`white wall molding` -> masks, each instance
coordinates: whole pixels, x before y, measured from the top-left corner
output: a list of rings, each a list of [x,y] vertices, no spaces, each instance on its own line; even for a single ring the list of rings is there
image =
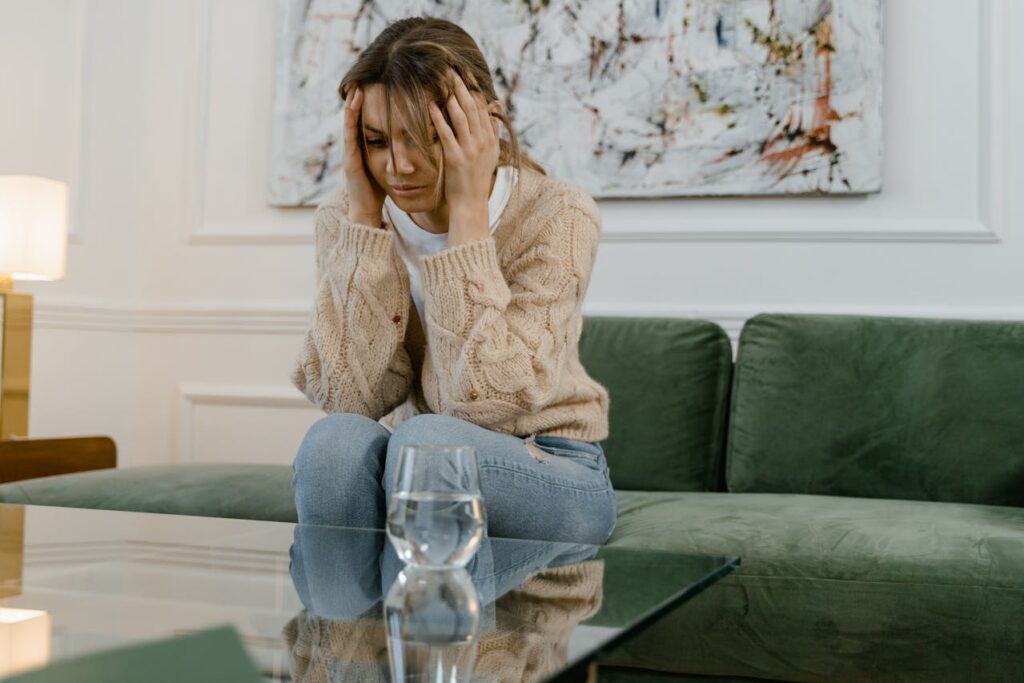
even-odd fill
[[[250,385],[219,383],[189,383],[180,383],[178,388],[179,402],[179,439],[178,462],[195,462],[195,410],[204,406],[260,407],[280,409],[295,409],[307,411],[312,407],[308,399],[296,389],[288,385]]]
[[[1004,66],[1007,59],[1006,49],[1011,39],[1006,13],[1006,0],[980,0],[979,5],[980,19],[979,24],[980,76],[979,80],[980,126],[978,151],[979,175],[979,223],[987,228],[998,240],[1002,235],[1008,197],[1005,191],[1005,178],[1008,172],[1007,159],[1004,149],[1006,145],[1006,127],[1005,123],[1006,93],[1010,86],[1009,71]]]
[[[724,242],[954,242],[958,243],[999,242],[998,234],[983,220],[875,220],[862,221],[839,220],[739,221],[735,220],[679,221],[664,216],[644,217],[644,224],[648,229],[637,231],[605,228],[602,232],[602,241],[635,243],[646,242]]]
[[[204,0],[198,7],[198,15],[193,17],[195,42],[192,70],[193,101],[189,108],[193,116],[192,139],[194,143],[187,157],[186,175],[191,179],[190,197],[187,215],[185,242],[191,245],[254,245],[313,244],[312,224],[307,232],[304,227],[302,232],[281,232],[281,218],[261,213],[246,216],[241,220],[227,223],[211,221],[206,214],[208,171],[207,167],[211,94],[212,45],[214,29],[214,0]],[[280,209],[280,215],[297,209]]]
[[[137,307],[121,302],[50,302],[37,300],[35,308],[35,326],[41,329],[57,329],[100,332],[244,334],[299,334],[305,331],[309,318],[309,306],[280,307],[272,309],[262,306],[213,305],[193,306]]]
[[[180,306],[134,308],[127,304],[78,303],[55,303],[41,302],[36,305],[36,327],[43,329],[64,329],[86,331],[179,334],[259,334],[302,335],[309,324],[309,307],[297,304],[273,307],[246,307],[229,305],[196,307]],[[873,306],[867,305],[825,306],[818,304],[803,306],[780,305],[765,302],[739,307],[694,306],[678,303],[586,303],[583,311],[588,315],[697,318],[717,322],[735,339],[746,320],[760,312],[878,316],[980,320],[1005,320],[1024,321],[1024,306]],[[266,400],[281,398],[275,392],[263,393],[258,405],[267,405]],[[217,390],[211,394],[237,397],[241,394]]]
[[[1002,102],[1007,72],[1000,66],[1008,30],[1003,19],[1006,0],[982,0],[979,4],[979,95],[978,185],[979,203],[976,216],[945,219],[845,219],[680,219],[677,211],[644,212],[644,230],[624,228],[634,208],[652,200],[602,200],[602,211],[605,217],[602,241],[630,243],[696,241],[755,242],[925,242],[992,243],[1000,241],[1005,195],[1002,181],[1004,133]],[[211,43],[214,31],[212,1],[206,0],[197,19],[194,87],[195,147],[191,155],[189,174],[193,181],[186,241],[193,245],[251,245],[312,244],[312,231],[281,231],[281,221],[262,215],[248,217],[244,225],[221,225],[208,221],[204,214],[207,177],[206,154],[210,98]],[[795,201],[801,196],[770,197],[770,201]],[[705,198],[691,198],[687,201],[701,201]]]

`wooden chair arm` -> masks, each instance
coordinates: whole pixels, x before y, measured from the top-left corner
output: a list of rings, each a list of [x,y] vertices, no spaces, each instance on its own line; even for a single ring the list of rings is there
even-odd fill
[[[111,468],[117,465],[116,444],[108,437],[77,437],[69,438],[0,440],[0,483],[4,483],[69,473]]]

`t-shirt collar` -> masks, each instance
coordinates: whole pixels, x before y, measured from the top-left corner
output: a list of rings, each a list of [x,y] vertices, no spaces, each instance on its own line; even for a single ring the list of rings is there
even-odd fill
[[[495,182],[488,201],[489,233],[493,234],[508,203],[515,185],[518,179],[518,173],[513,166],[500,166],[497,170]],[[386,197],[384,205],[385,214],[396,228],[400,228],[406,235],[413,234],[417,231],[428,234],[433,234],[416,224],[409,215],[395,204],[390,197]]]

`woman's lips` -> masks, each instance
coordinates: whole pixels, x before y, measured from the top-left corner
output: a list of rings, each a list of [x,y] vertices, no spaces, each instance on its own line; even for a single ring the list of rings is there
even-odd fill
[[[392,185],[391,188],[394,194],[399,197],[410,197],[414,196],[423,190],[424,186],[418,186],[402,185],[398,186]]]

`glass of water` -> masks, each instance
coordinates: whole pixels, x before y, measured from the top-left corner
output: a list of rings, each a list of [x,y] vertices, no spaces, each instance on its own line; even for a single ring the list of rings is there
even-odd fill
[[[387,519],[387,533],[399,556],[407,564],[436,568],[465,566],[479,547],[486,525],[486,518],[481,494],[475,448],[464,446],[409,445],[403,447],[400,453]]]

